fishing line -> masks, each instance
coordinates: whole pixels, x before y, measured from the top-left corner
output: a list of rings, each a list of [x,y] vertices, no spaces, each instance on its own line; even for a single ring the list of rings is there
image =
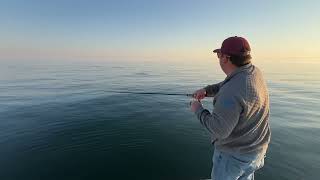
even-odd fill
[[[159,95],[174,96],[182,96],[193,97],[193,94],[189,94],[177,93],[169,93],[153,92],[139,92],[123,91],[113,91],[109,90],[111,91],[103,91],[106,92],[114,93],[125,94],[132,94],[147,95]]]

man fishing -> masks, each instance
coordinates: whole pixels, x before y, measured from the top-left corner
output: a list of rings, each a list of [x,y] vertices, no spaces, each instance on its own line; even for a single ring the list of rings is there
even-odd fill
[[[269,124],[269,97],[267,87],[261,71],[251,63],[250,46],[246,38],[234,36],[236,37],[230,37],[224,40],[220,49],[215,49],[213,52],[217,54],[221,68],[227,76],[223,82],[207,86],[194,92],[193,97],[196,99],[190,102],[192,112],[194,112],[201,123],[212,135],[212,142],[214,145],[213,166],[211,174],[212,179],[217,180],[253,180],[255,171],[264,166],[264,159],[270,139],[271,134]],[[206,97],[214,97],[213,104],[213,109],[211,113],[202,107],[200,100]]]

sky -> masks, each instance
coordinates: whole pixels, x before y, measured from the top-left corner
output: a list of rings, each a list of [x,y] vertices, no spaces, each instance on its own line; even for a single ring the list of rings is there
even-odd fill
[[[178,60],[191,59],[195,60],[212,58],[212,50],[221,46],[222,41],[228,37],[235,35],[245,37],[250,43],[253,57],[261,59],[300,58],[320,58],[320,0],[273,0],[263,1],[199,0],[79,0],[30,0],[26,1],[8,0],[0,0],[0,59],[59,59],[73,58],[77,59],[134,60],[144,59],[153,60]]]

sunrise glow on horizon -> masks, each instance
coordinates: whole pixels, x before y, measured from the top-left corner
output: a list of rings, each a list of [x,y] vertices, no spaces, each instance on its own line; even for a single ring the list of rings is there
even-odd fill
[[[211,50],[221,46],[222,41],[226,38],[234,35],[246,37],[251,44],[253,57],[258,59],[297,58],[320,58],[320,26],[318,22],[320,2],[315,0],[305,1],[274,1],[261,2],[253,1],[214,1],[210,0],[198,1],[149,1],[145,0],[133,1],[101,1],[103,0],[69,2],[60,0],[56,1],[44,1],[32,0],[27,2],[14,0],[12,1],[1,1],[0,12],[1,27],[0,32],[0,60],[6,59],[59,58],[76,58],[125,59],[129,60],[142,59],[158,60],[163,59],[207,59],[212,58]]]

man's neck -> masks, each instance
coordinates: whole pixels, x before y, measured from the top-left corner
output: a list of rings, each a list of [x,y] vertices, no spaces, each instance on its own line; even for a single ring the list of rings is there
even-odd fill
[[[238,69],[238,67],[234,66],[230,66],[227,70],[226,74],[227,76],[231,75],[234,71]]]

